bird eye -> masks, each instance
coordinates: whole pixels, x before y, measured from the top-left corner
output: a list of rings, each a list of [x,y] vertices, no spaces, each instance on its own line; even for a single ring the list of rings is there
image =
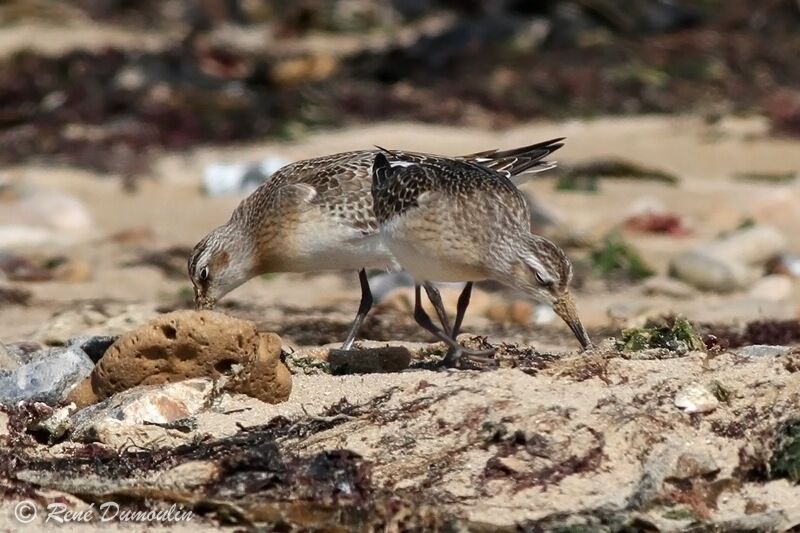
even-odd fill
[[[543,277],[543,276],[539,271],[535,270],[534,269],[534,273],[537,283],[544,286],[548,286],[552,284],[552,281],[549,280]]]
[[[205,281],[207,280],[209,275],[209,271],[208,266],[204,266],[200,271],[198,275],[200,281]]]

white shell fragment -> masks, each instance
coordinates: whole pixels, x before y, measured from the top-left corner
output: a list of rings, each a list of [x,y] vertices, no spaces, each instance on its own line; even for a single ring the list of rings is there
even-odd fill
[[[706,388],[699,384],[692,384],[683,389],[676,394],[674,401],[675,406],[682,409],[687,413],[706,413],[714,411],[719,406],[719,400]]]

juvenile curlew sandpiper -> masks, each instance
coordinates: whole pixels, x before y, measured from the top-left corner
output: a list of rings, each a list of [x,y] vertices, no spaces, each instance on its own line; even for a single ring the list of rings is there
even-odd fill
[[[379,223],[382,241],[402,267],[416,279],[415,320],[450,347],[444,364],[456,366],[462,355],[475,358],[488,355],[492,350],[474,351],[460,346],[456,340],[468,302],[473,281],[491,279],[522,290],[535,299],[548,303],[569,326],[584,349],[591,347],[591,341],[579,318],[569,287],[573,272],[571,262],[560,248],[545,238],[531,233],[529,212],[525,198],[508,177],[489,168],[464,160],[430,160],[398,166],[394,152],[384,151],[375,156],[372,190],[375,214]],[[453,329],[449,332],[437,329],[421,306],[419,282],[445,282],[467,282],[458,304]]]
[[[373,210],[371,169],[379,149],[347,152],[301,161],[285,166],[240,203],[228,222],[210,232],[195,246],[188,263],[188,271],[194,287],[197,308],[212,308],[220,298],[255,276],[272,272],[307,272],[331,270],[358,270],[362,294],[359,309],[342,349],[350,349],[366,314],[372,305],[372,297],[365,268],[386,268],[394,265],[391,255],[381,243]],[[469,161],[511,178],[526,172],[536,172],[550,168],[553,164],[540,161],[562,145],[555,140],[506,151],[491,150],[455,158],[408,152],[393,152],[393,164],[400,166],[427,162],[443,166],[449,161]],[[442,321],[446,324],[438,293],[432,286],[426,285]]]

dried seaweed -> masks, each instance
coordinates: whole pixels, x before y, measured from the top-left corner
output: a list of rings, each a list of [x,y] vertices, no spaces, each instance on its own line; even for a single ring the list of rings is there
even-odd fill
[[[742,327],[722,324],[704,324],[699,327],[706,335],[715,337],[710,342],[732,348],[736,348],[744,346],[764,344],[769,345],[790,345],[800,342],[800,319],[786,319],[782,320],[772,319],[750,321]]]

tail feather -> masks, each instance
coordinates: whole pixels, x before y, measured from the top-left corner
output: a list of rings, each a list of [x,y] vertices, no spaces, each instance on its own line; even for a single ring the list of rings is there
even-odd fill
[[[380,152],[375,155],[372,170],[373,184],[379,187],[383,186],[394,173],[395,169],[391,165],[385,154]],[[390,151],[381,148],[381,150],[391,155]]]
[[[564,138],[562,137],[522,147],[506,150],[489,150],[461,156],[461,159],[470,161],[504,174],[510,178],[526,172],[541,172],[555,167],[557,163],[549,161],[543,161],[543,159],[562,147]]]

